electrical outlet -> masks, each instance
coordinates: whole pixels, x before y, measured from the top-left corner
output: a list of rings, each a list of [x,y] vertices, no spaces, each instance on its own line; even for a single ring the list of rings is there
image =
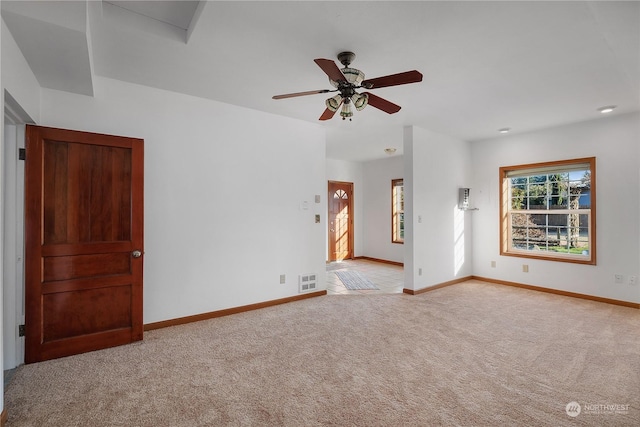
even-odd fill
[[[422,268],[419,268],[418,271],[418,275],[421,276],[422,274]]]
[[[491,268],[496,268],[496,261],[491,261]]]
[[[624,281],[624,276],[621,274],[614,274],[614,282],[617,284],[622,284]]]
[[[285,274],[281,274],[280,277],[280,284],[285,284],[286,282],[286,278]]]
[[[629,280],[628,281],[629,285],[637,285],[638,282],[637,277],[638,276],[629,276]]]
[[[523,264],[522,267],[522,271],[526,273],[530,272],[529,271],[529,266],[525,264]]]

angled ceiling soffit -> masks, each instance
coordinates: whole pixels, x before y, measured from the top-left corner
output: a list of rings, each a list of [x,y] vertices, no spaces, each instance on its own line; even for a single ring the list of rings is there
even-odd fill
[[[116,27],[121,30],[148,34],[187,44],[196,26],[202,11],[206,6],[207,1],[118,1],[114,0],[98,2],[101,7],[101,16],[103,24]]]
[[[93,84],[89,34],[87,28],[87,4],[83,2],[30,2],[2,1],[2,17],[41,87],[91,96],[94,94]]]

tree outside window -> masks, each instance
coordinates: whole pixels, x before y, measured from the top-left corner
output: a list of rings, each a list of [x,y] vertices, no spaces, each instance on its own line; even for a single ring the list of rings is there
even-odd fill
[[[504,167],[500,167],[501,226],[500,230],[501,248],[501,255],[529,257],[589,264],[595,264],[595,157],[562,161]]]

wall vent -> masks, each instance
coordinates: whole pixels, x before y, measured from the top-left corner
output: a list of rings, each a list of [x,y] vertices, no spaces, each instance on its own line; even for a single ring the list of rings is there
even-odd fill
[[[299,293],[314,291],[317,289],[317,275],[314,273],[310,273],[306,274],[299,275]]]

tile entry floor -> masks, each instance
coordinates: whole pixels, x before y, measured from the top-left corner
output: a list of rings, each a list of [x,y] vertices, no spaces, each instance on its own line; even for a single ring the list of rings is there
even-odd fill
[[[404,285],[404,268],[401,266],[363,259],[345,260],[336,262],[328,263],[326,267],[327,275],[327,295],[333,295],[362,294],[372,294],[402,293]],[[357,271],[363,275],[376,285],[380,289],[376,290],[348,290],[334,271],[349,270]]]

